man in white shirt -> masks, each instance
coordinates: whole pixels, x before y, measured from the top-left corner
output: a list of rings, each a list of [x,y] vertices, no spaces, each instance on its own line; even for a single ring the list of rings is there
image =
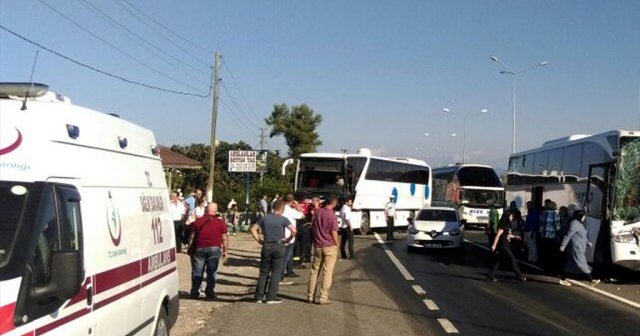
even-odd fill
[[[289,242],[286,246],[285,257],[284,259],[283,280],[281,284],[285,285],[292,284],[292,282],[284,280],[284,277],[300,277],[293,272],[293,264],[292,260],[294,251],[295,235]],[[296,209],[296,203],[293,194],[287,193],[284,198],[285,204],[285,209],[282,215],[290,221],[295,228],[298,220],[303,218],[303,214]],[[293,233],[287,228],[285,228],[285,239],[288,239]]]
[[[389,197],[389,202],[386,204],[385,209],[385,216],[387,224],[387,233],[386,240],[389,241],[393,241],[393,237],[394,225],[396,218],[395,199],[394,195]]]
[[[180,200],[176,191],[172,191],[170,194],[170,198],[169,209],[174,225],[176,244],[176,251],[181,253],[182,247],[182,238],[183,224],[186,214],[187,208],[184,203],[184,201]]]
[[[340,245],[341,259],[354,259],[354,254],[353,244],[354,242],[353,237],[353,233],[350,219],[353,201],[353,197],[348,197],[345,202],[340,211],[341,225],[341,238]],[[345,249],[345,245],[348,245],[349,253],[348,258]]]

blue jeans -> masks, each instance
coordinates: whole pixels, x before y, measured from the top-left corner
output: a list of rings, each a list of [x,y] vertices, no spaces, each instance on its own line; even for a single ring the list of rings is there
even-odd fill
[[[285,246],[284,263],[283,265],[282,276],[281,278],[284,279],[284,275],[293,273],[293,269],[292,260],[294,252],[294,244],[292,243],[290,244]]]
[[[204,248],[197,248],[191,260],[192,266],[192,287],[190,293],[191,296],[197,297],[199,294],[199,289],[202,283],[205,269],[205,266],[207,276],[205,293],[207,297],[211,297],[215,295],[214,289],[217,271],[222,254],[222,247],[206,247]]]

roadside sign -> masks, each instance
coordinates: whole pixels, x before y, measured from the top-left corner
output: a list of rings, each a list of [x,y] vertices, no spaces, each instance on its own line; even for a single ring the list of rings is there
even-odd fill
[[[229,150],[229,157],[228,172],[263,172],[266,170],[267,160],[267,151],[265,150],[260,151],[246,150]]]

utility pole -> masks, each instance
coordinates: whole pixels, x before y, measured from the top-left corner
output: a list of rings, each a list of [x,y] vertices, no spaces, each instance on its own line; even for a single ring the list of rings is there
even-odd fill
[[[260,151],[264,150],[265,149],[266,141],[266,133],[265,135],[266,128],[261,127],[260,130]],[[262,184],[264,173],[264,172],[260,172],[260,181]]]
[[[219,90],[219,71],[221,56],[218,52],[214,52],[214,67],[213,96],[212,115],[211,124],[210,165],[206,194],[208,202],[213,202],[213,192],[214,180],[215,164],[216,142],[216,126],[218,110]]]

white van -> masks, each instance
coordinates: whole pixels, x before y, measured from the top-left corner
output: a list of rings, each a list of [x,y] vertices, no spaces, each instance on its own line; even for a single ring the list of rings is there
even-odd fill
[[[175,241],[173,223],[168,213],[168,195],[163,170],[153,134],[148,130],[116,117],[70,104],[68,98],[49,92],[47,86],[40,84],[0,83],[0,334],[15,335],[167,335],[176,320],[179,309]]]

